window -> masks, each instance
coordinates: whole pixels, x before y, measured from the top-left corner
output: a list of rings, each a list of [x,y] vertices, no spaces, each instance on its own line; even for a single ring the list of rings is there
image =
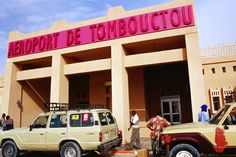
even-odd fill
[[[230,107],[231,106],[224,106],[219,110],[218,110],[216,114],[215,113],[211,119],[210,119],[209,123],[212,124],[218,124],[225,114]]]
[[[226,103],[230,103],[233,102],[233,98],[232,95],[227,95],[229,96],[225,96],[225,99]]]
[[[70,126],[73,127],[82,127],[93,126],[94,124],[94,119],[92,113],[85,113],[81,114],[74,114],[70,115]]]
[[[230,122],[230,125],[236,125],[236,107],[234,107],[231,111],[228,118]]]
[[[235,73],[236,69],[236,66],[233,66],[233,70]]]
[[[32,128],[46,128],[48,119],[48,116],[39,116],[34,122],[32,126]]]
[[[162,113],[163,117],[173,124],[177,124],[181,123],[181,119],[180,102],[180,97],[178,96],[165,96],[161,97],[161,103]]]
[[[104,113],[99,113],[98,116],[99,114],[99,119],[102,126],[107,125],[108,125],[108,121],[106,117],[106,113],[102,112]]]
[[[224,67],[222,67],[222,72],[225,73],[226,72],[226,68]]]
[[[82,119],[82,126],[93,126],[94,122],[93,115],[90,113],[83,113],[82,115],[81,113]]]
[[[106,113],[109,124],[114,124],[115,122],[113,117],[110,112],[108,112]]]
[[[218,110],[220,108],[220,104],[219,97],[213,97],[213,100],[214,110]]]
[[[52,115],[50,124],[50,128],[60,128],[67,127],[67,115],[65,114],[63,115]]]
[[[211,69],[213,74],[215,73],[215,68],[213,68]]]

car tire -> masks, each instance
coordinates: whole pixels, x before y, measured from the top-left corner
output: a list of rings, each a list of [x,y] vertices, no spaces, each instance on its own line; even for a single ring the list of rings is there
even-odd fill
[[[183,157],[181,156],[188,157],[200,157],[200,154],[196,148],[188,144],[179,144],[175,146],[171,149],[169,156],[170,157]]]
[[[18,155],[18,149],[16,145],[13,141],[7,141],[3,143],[2,148],[2,157],[17,157]]]
[[[63,145],[60,151],[60,153],[61,157],[81,157],[82,155],[81,149],[80,148],[78,144],[74,142],[67,142],[64,144]]]

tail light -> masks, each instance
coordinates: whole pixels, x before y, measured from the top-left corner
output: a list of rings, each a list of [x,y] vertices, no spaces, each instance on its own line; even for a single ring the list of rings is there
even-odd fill
[[[122,131],[120,130],[118,130],[117,133],[118,137],[120,138],[124,137],[122,135]]]
[[[99,135],[99,142],[102,142],[103,136],[102,132],[100,132]]]

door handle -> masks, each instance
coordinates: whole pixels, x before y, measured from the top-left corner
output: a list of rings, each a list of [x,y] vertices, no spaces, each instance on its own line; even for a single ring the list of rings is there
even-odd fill
[[[88,133],[85,135],[94,135],[96,133]]]
[[[61,133],[61,135],[65,135],[65,133]]]
[[[45,135],[42,133],[40,133],[40,135]]]

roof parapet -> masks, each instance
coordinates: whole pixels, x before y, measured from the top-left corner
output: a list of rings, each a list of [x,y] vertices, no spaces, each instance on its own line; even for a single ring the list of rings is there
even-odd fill
[[[117,18],[121,17],[120,16],[120,15],[125,13],[125,9],[121,6],[119,6],[110,8],[109,9],[107,13],[107,16]]]

